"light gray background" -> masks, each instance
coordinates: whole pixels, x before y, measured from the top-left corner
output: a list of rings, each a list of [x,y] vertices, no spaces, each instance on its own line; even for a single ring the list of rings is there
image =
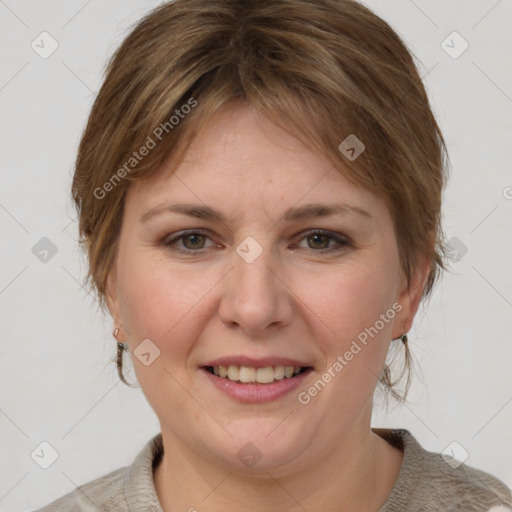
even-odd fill
[[[86,266],[78,250],[76,216],[68,196],[75,152],[106,61],[126,33],[128,27],[159,2],[138,0],[90,1],[0,0],[0,37],[1,164],[0,217],[2,232],[0,286],[1,328],[0,455],[0,511],[34,510],[86,482],[131,462],[144,443],[160,429],[139,388],[133,391],[119,382],[111,360],[115,353],[111,319],[102,319],[92,299],[81,286]],[[409,342],[418,364],[408,405],[375,412],[374,425],[409,428],[426,449],[441,452],[455,440],[470,455],[465,463],[486,470],[512,485],[512,275],[510,262],[512,251],[512,1],[372,0],[366,3],[398,31],[421,62],[420,68],[449,147],[452,171],[443,206],[447,238],[456,237],[468,250],[439,285],[428,309],[418,314]],[[43,440],[51,444],[60,455],[45,471],[30,456]],[[60,46],[45,60],[30,47],[43,30],[49,32]],[[469,43],[469,48],[456,59],[447,54],[440,44],[455,30]],[[47,236],[59,251],[44,264],[32,253],[32,246]],[[446,43],[459,52],[462,42],[452,37]]]

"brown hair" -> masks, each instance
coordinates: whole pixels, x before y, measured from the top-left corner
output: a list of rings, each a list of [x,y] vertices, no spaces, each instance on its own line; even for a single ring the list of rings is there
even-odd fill
[[[177,0],[161,5],[140,21],[125,39],[108,64],[105,80],[94,104],[79,147],[72,190],[79,217],[79,234],[89,259],[88,283],[92,285],[104,310],[108,275],[114,261],[123,215],[124,200],[131,181],[146,179],[159,168],[170,154],[183,155],[194,136],[221,106],[248,101],[255,109],[329,159],[349,179],[385,199],[394,223],[401,266],[408,284],[419,257],[427,254],[432,266],[421,298],[429,298],[446,256],[441,225],[441,197],[446,178],[448,160],[443,136],[432,112],[426,92],[414,62],[403,41],[385,21],[354,0]],[[351,161],[338,147],[349,135],[355,135],[366,147],[357,159]],[[387,366],[380,381],[392,390],[393,384]]]

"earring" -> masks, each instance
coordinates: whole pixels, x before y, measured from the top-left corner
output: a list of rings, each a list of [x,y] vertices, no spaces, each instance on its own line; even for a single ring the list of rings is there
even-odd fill
[[[406,347],[408,342],[408,337],[406,332],[405,331],[405,325],[406,324],[402,323],[402,329],[404,329],[404,331],[402,335],[400,337],[392,339],[392,341],[397,341],[399,338]]]
[[[121,352],[127,350],[127,344],[118,341],[117,345],[118,351],[118,353],[123,353]],[[118,328],[115,328],[112,334],[113,334],[113,336],[116,340],[120,330],[120,327],[116,327]]]
[[[113,336],[117,341],[116,367],[118,375],[121,381],[128,385],[130,385],[124,377],[123,372],[123,353],[128,350],[128,344],[118,341],[117,339],[121,326],[119,326],[113,330]]]

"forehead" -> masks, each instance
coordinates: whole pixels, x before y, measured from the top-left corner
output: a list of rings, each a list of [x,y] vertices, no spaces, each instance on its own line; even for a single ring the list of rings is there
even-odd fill
[[[262,204],[267,210],[288,208],[299,203],[343,202],[382,215],[383,202],[369,191],[349,181],[343,174],[343,170],[336,168],[322,155],[309,149],[299,139],[274,124],[265,117],[257,116],[249,104],[218,112],[199,134],[195,137],[182,160],[177,165],[170,156],[160,170],[150,178],[133,184],[129,191],[127,201],[133,210],[145,211],[165,202],[172,201],[213,205],[217,208],[234,208],[239,215],[242,210],[256,213]]]

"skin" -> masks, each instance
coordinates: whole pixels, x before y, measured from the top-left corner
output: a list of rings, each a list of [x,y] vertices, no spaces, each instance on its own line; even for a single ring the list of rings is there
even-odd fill
[[[122,325],[120,340],[128,343],[139,384],[160,422],[165,454],[153,477],[163,510],[172,510],[313,511],[350,510],[375,511],[384,503],[394,485],[403,455],[370,429],[373,394],[391,341],[410,329],[428,273],[428,261],[421,260],[407,289],[400,268],[392,218],[383,200],[350,182],[326,160],[266,119],[257,117],[249,104],[220,111],[194,141],[181,165],[174,167],[170,159],[157,175],[132,185],[127,195],[118,253],[108,281],[108,305],[116,325]],[[240,354],[257,357],[282,355],[307,362],[315,369],[299,389],[269,403],[241,404],[213,387],[199,367],[217,357]],[[298,403],[297,392],[307,390],[363,331],[396,303],[402,308],[338,374],[307,404]],[[348,214],[283,221],[284,210],[310,203],[346,203],[365,209],[371,217]],[[140,217],[159,204],[180,202],[211,206],[225,215],[225,222],[170,212],[157,214],[143,222]],[[147,367],[132,353],[143,339],[151,339],[161,354]],[[235,250],[248,235],[258,241],[263,253],[249,264]],[[236,453],[250,441],[263,456],[251,469],[245,466]],[[307,229],[323,229],[351,240],[348,246],[339,245],[333,238],[303,235]],[[179,239],[171,246],[164,245],[186,229],[204,229],[206,237]],[[188,254],[179,254],[170,247],[188,250]]]

